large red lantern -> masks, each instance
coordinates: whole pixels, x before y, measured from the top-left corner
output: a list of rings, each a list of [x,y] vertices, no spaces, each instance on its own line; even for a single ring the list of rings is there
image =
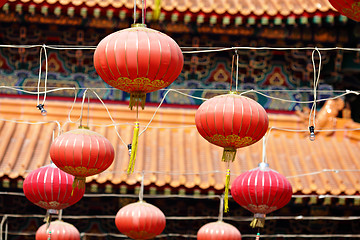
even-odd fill
[[[50,240],[48,239],[55,240],[80,240],[80,234],[78,230],[71,224],[58,220],[50,222],[50,224],[44,224],[37,230],[36,235],[36,240]]]
[[[146,93],[152,92],[166,87],[172,83],[179,75],[182,69],[184,60],[182,52],[180,48],[174,40],[165,34],[155,30],[147,28],[145,24],[134,24],[133,27],[121,30],[113,33],[104,38],[98,45],[94,54],[94,66],[97,72],[104,81],[110,85],[123,91],[131,93],[130,107],[132,108],[135,102],[140,101],[143,108],[144,106]]]
[[[50,150],[50,156],[53,162],[63,171],[75,176],[74,187],[84,188],[85,184],[85,178],[102,172],[108,168],[112,163],[114,159],[114,149],[109,140],[97,133],[83,128],[79,128],[65,133],[57,137],[52,144]]]
[[[267,114],[263,107],[258,103],[250,98],[235,94],[229,93],[231,94],[221,95],[209,99],[200,105],[195,115],[195,120],[197,129],[201,136],[211,143],[224,148],[222,160],[228,163],[235,160],[236,149],[248,146],[260,140],[267,131],[269,122]],[[228,168],[225,187],[225,212],[228,211],[227,199],[228,191],[228,187],[230,179],[230,171]]]
[[[235,227],[230,224],[226,223],[222,221],[216,221],[218,222],[214,222],[206,224],[200,228],[197,234],[197,240],[241,240],[241,234],[239,230]]]
[[[115,223],[119,231],[124,234],[133,239],[151,239],[160,234],[164,230],[166,223],[165,215],[163,213],[160,209],[150,204],[143,201],[139,201],[125,206],[119,210],[115,218]]]
[[[241,174],[233,181],[231,188],[231,194],[234,200],[240,205],[254,214],[254,219],[251,224],[252,227],[263,227],[264,225],[266,214],[270,213],[285,206],[291,199],[292,195],[292,188],[290,182],[281,174],[269,168],[267,163],[261,163],[258,167]]]
[[[74,189],[73,191],[72,185],[75,177],[62,171],[53,164],[45,166],[31,172],[25,179],[23,183],[23,190],[26,198],[36,205],[45,209],[50,210],[60,210],[70,206],[74,204],[80,200],[83,196],[85,189]],[[49,219],[49,210],[47,216],[47,222]]]
[[[145,24],[135,24],[130,28],[124,29],[113,33],[104,38],[98,45],[94,54],[94,67],[101,78],[107,83],[113,87],[130,93],[130,98],[129,107],[132,109],[135,105],[137,112],[139,104],[144,109],[146,94],[169,86],[178,77],[182,70],[184,61],[182,52],[180,48],[174,40],[165,34],[155,30],[147,28]],[[133,138],[131,146],[131,155],[128,169],[128,173],[133,172],[135,163],[138,141],[139,130],[138,113],[137,115],[134,130]]]
[[[360,0],[329,0],[329,1],[333,7],[339,11],[342,14],[356,21],[360,21]]]

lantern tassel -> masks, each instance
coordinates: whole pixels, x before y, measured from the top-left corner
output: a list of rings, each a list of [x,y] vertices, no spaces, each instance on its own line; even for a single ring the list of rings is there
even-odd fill
[[[140,103],[141,108],[144,109],[146,100],[146,93],[142,92],[134,92],[130,94],[129,108],[132,110],[134,106],[139,104]]]
[[[251,227],[254,228],[258,227],[259,228],[263,228],[265,224],[265,216],[267,215],[259,213],[255,213],[254,216],[254,218],[250,224]]]
[[[85,182],[86,178],[84,177],[80,177],[76,176],[74,179],[72,186],[72,189],[71,196],[73,196],[74,189],[77,187],[77,188],[81,189],[85,188]]]
[[[236,149],[232,148],[224,148],[223,154],[222,157],[222,161],[227,162],[231,162],[229,161],[233,162],[235,159],[236,153]]]
[[[260,233],[258,232],[256,236],[256,240],[259,240],[260,238]]]
[[[48,229],[52,218],[52,215],[51,215],[49,210],[47,210],[44,220],[43,220],[46,224],[46,229]]]
[[[228,167],[226,175],[225,187],[224,202],[224,212],[227,213],[229,211],[228,202],[229,189],[230,177],[230,170]]]
[[[127,171],[128,174],[133,173],[135,164],[137,148],[138,144],[139,128],[139,122],[135,122],[134,129],[133,137],[131,147],[131,154],[129,163]]]

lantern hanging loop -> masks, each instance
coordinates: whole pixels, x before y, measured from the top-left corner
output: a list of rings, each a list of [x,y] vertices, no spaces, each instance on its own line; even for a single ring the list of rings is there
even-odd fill
[[[233,79],[234,65],[234,60],[235,56],[233,54],[232,59],[231,69],[230,82],[230,93],[232,91]]]
[[[236,78],[236,84],[235,82],[236,86],[235,91],[238,92],[238,79],[239,63],[239,55],[237,50],[235,50],[236,58],[236,75],[235,80]]]
[[[84,92],[82,100],[80,115],[79,122],[79,128],[83,128],[83,125],[82,127],[83,112],[84,104],[86,96],[88,89],[88,87]],[[85,127],[84,128],[88,129],[89,119],[89,105],[90,101],[88,96],[88,109],[87,122],[87,126]]]
[[[41,115],[46,116],[47,114],[47,112],[44,107],[45,102],[47,93],[47,86],[48,68],[48,58],[45,44],[43,44],[40,50],[39,65],[39,74],[38,78],[37,95],[37,105],[36,107],[41,111]],[[41,82],[42,66],[42,54],[44,50],[45,62],[45,70],[44,89],[44,97],[42,103],[40,103],[40,99],[39,101],[40,95],[40,86]]]
[[[145,173],[146,172],[142,171],[141,182],[139,194],[139,201],[141,202],[143,201],[144,187],[144,177]]]
[[[313,87],[314,101],[310,110],[309,117],[309,123],[308,127],[313,126],[315,127],[316,121],[315,123],[316,117],[316,112],[317,94],[317,90],[320,77],[321,70],[322,64],[322,57],[321,53],[317,47],[314,47],[316,48],[312,51],[312,55],[311,57],[313,69],[314,76]],[[319,57],[319,62],[318,69],[316,69],[315,57],[315,53],[317,53]],[[311,123],[312,121],[312,125]]]
[[[218,221],[223,221],[223,217],[224,203],[224,198],[223,194],[220,198],[219,211]]]
[[[62,219],[63,210],[61,210],[63,209],[59,210],[58,216],[58,220],[61,221]]]
[[[266,134],[263,138],[262,145],[262,163],[267,163],[266,152],[266,147],[267,137],[265,136],[267,136]],[[268,135],[270,132],[269,130],[269,132]]]
[[[136,4],[136,0],[134,0],[134,11],[133,16],[134,20],[133,18],[133,24],[136,24],[136,6],[137,8]]]

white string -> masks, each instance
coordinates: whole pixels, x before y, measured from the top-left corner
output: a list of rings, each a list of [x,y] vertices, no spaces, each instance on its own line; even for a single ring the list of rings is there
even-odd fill
[[[134,20],[133,22],[135,25],[136,21],[136,6],[137,8],[136,4],[136,0],[134,0],[134,12],[133,16]]]
[[[321,67],[322,63],[322,59],[320,51],[316,48],[315,49],[312,53],[312,58],[311,56],[312,61],[314,76],[314,81],[313,85],[314,91],[313,89],[314,99],[313,104],[310,110],[309,117],[309,123],[308,127],[313,126],[314,126],[315,129],[316,119],[316,111],[317,93],[317,89],[320,77]],[[316,70],[316,66],[314,56],[315,52],[317,52],[319,56],[319,64],[317,72]],[[312,122],[312,126],[311,123],[311,116],[313,116]]]
[[[145,171],[142,171],[141,182],[141,184],[139,194],[139,201],[141,202],[143,201],[144,191],[144,179]]]
[[[139,133],[139,137],[146,131],[151,123],[155,117],[157,113],[164,101],[169,92],[173,90],[172,89],[168,89],[170,90],[167,90],[158,106],[155,111],[152,117],[148,123],[143,130]]]
[[[81,104],[80,119],[79,117],[80,126],[82,126],[83,111],[84,103],[86,96],[86,92],[87,94],[88,89],[86,89],[83,94],[82,102]],[[89,116],[88,117],[89,119]]]
[[[224,197],[223,194],[220,198],[219,203],[219,212],[218,221],[223,221],[223,217],[224,201]]]
[[[227,48],[221,47],[179,47],[182,49],[202,49],[204,50],[184,51],[183,50],[183,54],[203,53],[218,52],[228,51],[241,50],[273,50],[280,51],[301,50],[314,50],[318,49],[320,51],[332,51],[336,50],[351,51],[356,51],[356,52],[360,51],[360,48],[331,47],[330,48],[318,47],[256,47],[244,46],[242,47],[225,47]],[[47,44],[39,45],[10,45],[0,44],[0,48],[28,48],[45,47],[50,49],[61,50],[95,50],[97,46],[92,46],[70,45],[45,45]],[[134,8],[136,8],[136,4],[134,4]]]
[[[113,123],[114,129],[118,137],[122,142],[125,146],[127,150],[127,145],[120,135],[118,131],[116,123],[112,117],[109,110],[106,105],[100,97],[95,91],[91,90],[98,99],[100,101],[107,112],[110,119]]]
[[[235,51],[236,55],[236,60],[237,58],[236,62],[237,60],[236,65],[236,89],[235,89],[237,93],[238,89],[238,78],[239,64],[239,56],[237,50]]]

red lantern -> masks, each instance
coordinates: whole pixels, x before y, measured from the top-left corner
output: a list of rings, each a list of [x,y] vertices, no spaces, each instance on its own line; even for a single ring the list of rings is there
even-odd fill
[[[120,209],[117,214],[115,219],[115,223],[119,231],[124,234],[133,239],[151,239],[160,234],[164,230],[166,223],[165,216],[160,209],[148,203],[141,201],[134,203],[130,204]]]
[[[114,159],[114,149],[109,140],[97,133],[86,129],[81,128],[74,130],[65,133],[56,138],[52,144],[50,150],[50,156],[53,162],[62,170],[70,174],[75,176],[74,187],[84,188],[85,184],[85,179],[86,177],[100,173],[107,169],[112,163]]]
[[[7,1],[8,0],[0,0],[0,7],[2,7]]]
[[[78,230],[71,224],[58,220],[54,221],[49,223],[51,224],[45,224],[43,225],[37,230],[36,235],[36,240],[50,240],[48,239],[55,240],[80,240],[80,234]]]
[[[360,0],[329,0],[329,1],[333,7],[339,11],[342,14],[356,21],[360,21]]]
[[[31,172],[25,179],[23,183],[23,190],[25,195],[27,199],[36,205],[45,209],[54,211],[58,210],[63,209],[72,205],[79,201],[83,196],[85,189],[74,189],[73,191],[72,185],[74,180],[73,176],[62,171],[53,164],[45,166]],[[50,220],[49,219],[49,212],[48,210],[46,221]]]
[[[107,83],[113,87],[130,93],[130,99],[129,106],[131,109],[136,105],[137,112],[139,103],[144,110],[146,94],[169,86],[179,75],[183,67],[184,60],[182,52],[180,48],[174,40],[168,36],[158,31],[146,27],[146,24],[135,24],[130,28],[124,29],[113,33],[104,38],[98,45],[94,54],[94,67],[101,78]],[[139,130],[138,113],[135,124],[133,138],[131,146],[131,154],[128,169],[128,173],[133,172],[135,163],[138,141]]]
[[[226,223],[222,221],[216,221],[218,222],[214,222],[206,224],[200,228],[197,234],[197,240],[241,240],[241,234],[239,230],[235,227],[230,224]]]
[[[130,107],[132,108],[135,102],[140,101],[144,109],[146,93],[152,92],[166,87],[172,83],[179,75],[182,69],[184,60],[182,52],[180,48],[174,40],[165,34],[155,30],[147,28],[145,24],[134,24],[133,27],[121,30],[113,33],[104,38],[98,45],[94,54],[94,66],[97,72],[104,81],[115,88],[131,93]]]
[[[266,214],[270,213],[285,206],[291,199],[292,195],[292,188],[290,182],[281,174],[269,168],[267,163],[261,163],[258,168],[253,169],[239,175],[232,184],[231,189],[231,193],[234,200],[240,205],[246,209],[254,213],[254,219],[251,224],[252,227],[263,227],[264,225]]]
[[[211,143],[224,148],[222,160],[226,162],[234,161],[236,153],[236,149],[248,146],[260,140],[267,131],[269,122],[267,114],[263,107],[258,103],[250,98],[234,94],[228,94],[224,95],[220,95],[207,100],[199,107],[195,115],[195,120],[197,129],[201,136]],[[225,212],[228,211],[227,199],[228,191],[228,187],[230,179],[230,171],[228,168],[225,187]]]

